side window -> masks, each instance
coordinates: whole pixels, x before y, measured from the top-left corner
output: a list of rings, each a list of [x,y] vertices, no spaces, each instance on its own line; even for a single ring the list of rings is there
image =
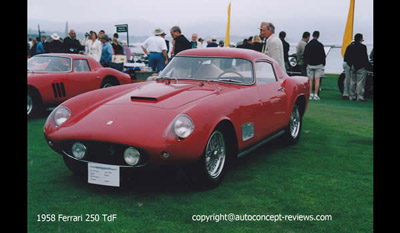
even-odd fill
[[[74,60],[74,72],[89,72],[90,70],[87,60],[83,59],[76,59],[78,60]]]
[[[258,84],[260,85],[269,83],[276,82],[276,79],[275,74],[273,69],[272,64],[265,62],[256,62],[255,68],[256,70],[256,79]]]

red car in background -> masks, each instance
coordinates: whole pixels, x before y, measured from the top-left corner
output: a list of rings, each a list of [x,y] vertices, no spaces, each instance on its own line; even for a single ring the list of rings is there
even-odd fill
[[[79,94],[100,88],[104,88],[122,84],[132,83],[129,75],[110,68],[104,68],[92,58],[87,56],[74,54],[58,54],[48,54],[36,55],[28,60],[27,91],[27,115],[30,117],[37,113],[45,106],[55,106],[68,99]]]
[[[49,116],[44,127],[44,132],[48,145],[62,156],[68,168],[76,173],[86,175],[89,183],[101,185],[120,186],[120,177],[129,176],[130,171],[147,167],[155,167],[161,165],[181,166],[193,183],[206,188],[215,187],[220,183],[226,170],[226,161],[245,155],[269,140],[281,136],[289,144],[296,143],[299,139],[302,126],[302,118],[307,108],[309,96],[308,77],[296,76],[289,77],[274,60],[264,54],[252,50],[227,48],[207,48],[186,50],[176,55],[154,82],[150,81],[89,92],[66,101],[56,108]]]

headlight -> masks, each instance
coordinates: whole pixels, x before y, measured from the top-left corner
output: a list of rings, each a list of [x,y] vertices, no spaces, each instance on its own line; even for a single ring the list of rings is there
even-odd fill
[[[67,107],[63,106],[59,106],[61,107],[56,108],[54,114],[54,121],[56,126],[58,127],[62,124],[69,118],[71,114],[70,115],[70,111]]]
[[[75,158],[79,160],[83,158],[86,154],[86,146],[83,144],[79,142],[77,142],[73,144],[72,149],[72,153]]]
[[[127,164],[132,166],[137,165],[140,159],[140,152],[136,149],[132,147],[128,147],[124,152],[124,159]]]
[[[194,129],[194,124],[190,117],[186,115],[180,115],[176,117],[173,123],[173,129],[176,136],[183,139],[183,138],[187,138],[193,131]]]

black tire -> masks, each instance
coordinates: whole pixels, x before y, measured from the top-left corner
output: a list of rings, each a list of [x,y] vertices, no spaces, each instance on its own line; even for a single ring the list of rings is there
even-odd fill
[[[100,88],[105,88],[112,87],[120,84],[119,83],[114,77],[108,77],[104,79],[101,84]]]
[[[38,113],[42,110],[41,101],[39,95],[33,90],[29,89],[27,93],[27,115],[28,119],[32,118],[38,115]]]
[[[226,169],[227,160],[228,156],[227,149],[228,140],[223,131],[219,129],[215,129],[208,139],[206,146],[200,160],[193,166],[188,168],[186,173],[189,175],[190,182],[196,187],[202,189],[209,189],[217,187],[221,182],[224,176]]]
[[[288,126],[286,127],[285,132],[283,137],[284,141],[284,143],[290,145],[295,144],[299,141],[301,133],[302,125],[302,116],[300,108],[300,105],[296,102],[293,107]]]

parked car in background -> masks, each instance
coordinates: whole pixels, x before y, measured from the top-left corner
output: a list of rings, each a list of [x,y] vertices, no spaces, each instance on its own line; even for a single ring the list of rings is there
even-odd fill
[[[92,58],[87,56],[75,54],[48,54],[36,55],[28,60],[27,83],[27,116],[30,117],[36,114],[44,107],[55,106],[68,99],[79,94],[101,88],[105,88],[117,85],[131,83],[131,79],[129,75],[110,68],[104,68]]]
[[[156,80],[89,92],[65,101],[50,114],[44,126],[45,137],[49,146],[63,157],[67,167],[76,173],[85,175],[89,183],[101,185],[120,186],[120,177],[129,176],[129,171],[147,167],[156,167],[162,165],[181,166],[193,183],[206,188],[216,187],[221,181],[226,170],[227,161],[244,155],[273,138],[280,136],[289,144],[295,143],[299,140],[302,126],[302,118],[308,105],[309,93],[308,78],[299,76],[289,77],[274,60],[264,54],[250,50],[227,48],[207,48],[186,50],[178,54],[159,75]]]

